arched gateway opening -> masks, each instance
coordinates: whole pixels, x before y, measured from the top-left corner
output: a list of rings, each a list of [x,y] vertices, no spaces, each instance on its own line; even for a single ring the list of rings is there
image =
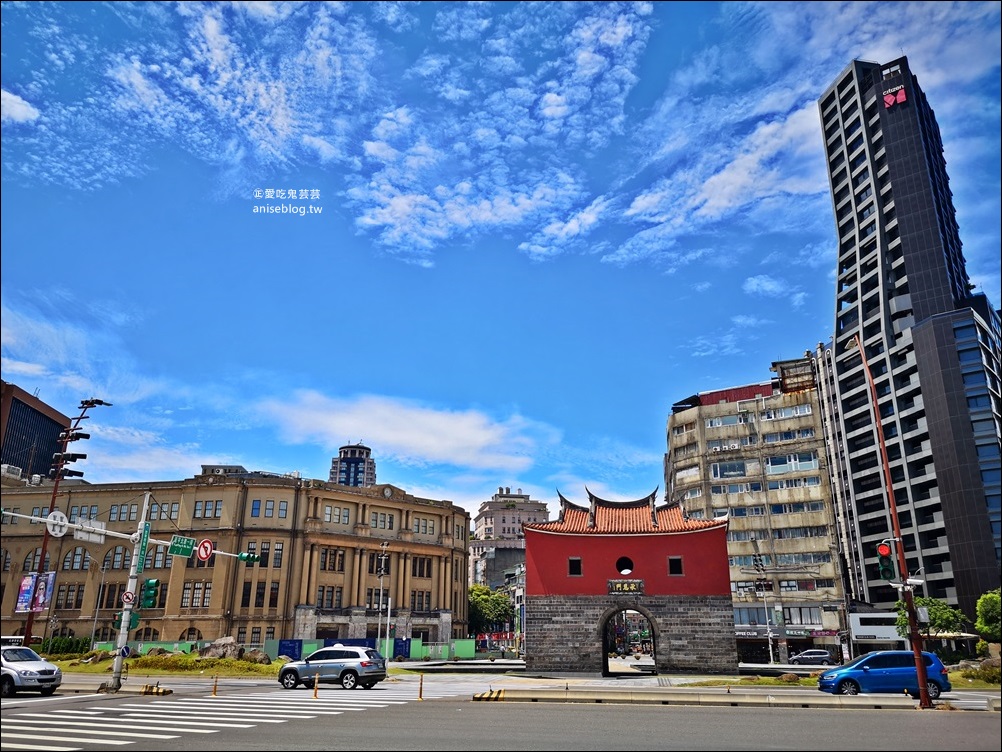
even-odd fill
[[[622,608],[608,613],[602,626],[603,644],[603,664],[601,668],[603,676],[625,676],[641,674],[657,674],[656,636],[657,631],[649,615],[631,608]]]

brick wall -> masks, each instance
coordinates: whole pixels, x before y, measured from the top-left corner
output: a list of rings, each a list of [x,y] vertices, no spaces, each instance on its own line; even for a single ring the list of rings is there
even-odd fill
[[[647,617],[652,626],[657,673],[737,673],[738,665],[731,597],[727,596],[632,596],[627,599],[621,596],[526,596],[526,670],[564,672],[603,672],[607,670],[603,646],[603,634],[607,623],[619,611],[632,609]]]

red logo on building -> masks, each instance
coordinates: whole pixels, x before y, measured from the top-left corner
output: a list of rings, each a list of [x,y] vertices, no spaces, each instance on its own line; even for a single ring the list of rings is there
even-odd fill
[[[895,92],[885,93],[883,97],[885,109],[889,108],[895,105],[906,101],[906,92],[903,87]]]

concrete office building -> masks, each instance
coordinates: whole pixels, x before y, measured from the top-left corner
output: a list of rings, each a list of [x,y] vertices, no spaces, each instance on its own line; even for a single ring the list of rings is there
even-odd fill
[[[481,584],[495,589],[505,584],[505,571],[525,562],[525,547],[522,523],[548,522],[549,514],[546,503],[533,500],[518,487],[513,494],[511,487],[500,487],[491,499],[482,503],[473,521],[474,529],[470,544],[470,568],[469,577],[471,584]]]
[[[886,495],[879,433],[874,429],[871,381],[881,422],[908,570],[926,581],[915,593],[945,600],[973,619],[978,596],[999,586],[1000,576],[1000,316],[983,294],[972,294],[950,190],[941,137],[935,115],[905,57],[883,64],[854,60],[821,95],[819,104],[838,242],[834,338],[829,345],[819,345],[815,357],[819,386],[824,392],[841,538],[847,559],[846,578],[852,597],[891,610],[900,594],[878,575],[875,548],[881,540],[894,537],[892,517]]]

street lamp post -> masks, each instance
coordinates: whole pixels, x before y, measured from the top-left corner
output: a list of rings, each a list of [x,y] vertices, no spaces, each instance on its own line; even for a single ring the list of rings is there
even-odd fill
[[[96,629],[99,612],[104,594],[105,577],[107,569],[103,564],[100,565],[101,577],[101,583],[98,591],[94,609],[94,615],[92,631],[91,650],[96,650]],[[88,561],[95,561],[88,551]]]
[[[376,646],[377,652],[380,648],[380,643],[382,636],[382,617],[383,595],[383,579],[386,574],[385,568],[386,552],[388,541],[381,542],[381,553],[377,556],[378,566],[377,572],[379,581],[379,596],[377,616],[377,635]],[[389,615],[387,614],[387,628]]]
[[[901,581],[900,590],[907,614],[909,638],[915,660],[919,690],[921,708],[931,708],[932,704],[928,692],[926,667],[922,656],[922,640],[918,625],[916,612],[907,564],[890,469],[875,384],[867,360],[866,354],[858,333],[855,333],[852,344],[859,352],[869,388],[871,409],[877,435],[884,476],[884,484],[898,564],[898,570]]]
[[[48,515],[52,515],[55,510],[58,491],[61,479],[64,474],[71,475],[83,475],[78,471],[64,471],[64,463],[86,458],[86,455],[76,455],[68,456],[66,450],[69,443],[76,440],[89,438],[89,434],[77,433],[78,429],[83,420],[87,419],[86,411],[95,406],[110,406],[112,404],[99,399],[81,400],[80,407],[81,412],[73,421],[70,427],[60,433],[60,452],[54,456],[53,477],[53,484]],[[50,535],[48,523],[43,533],[43,538],[37,568],[36,586],[45,570],[45,564],[48,544]],[[29,609],[24,632],[24,643],[30,646],[35,612]]]

